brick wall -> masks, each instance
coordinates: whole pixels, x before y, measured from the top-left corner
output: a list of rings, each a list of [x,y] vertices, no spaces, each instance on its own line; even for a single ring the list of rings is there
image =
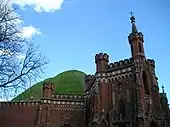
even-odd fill
[[[5,103],[0,103],[0,127],[34,127],[36,121],[37,109],[37,104],[33,103],[28,103],[30,102],[24,103],[14,103],[9,102]]]

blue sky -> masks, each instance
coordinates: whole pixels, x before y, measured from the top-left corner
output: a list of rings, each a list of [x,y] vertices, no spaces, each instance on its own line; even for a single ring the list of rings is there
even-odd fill
[[[155,60],[156,62],[156,72],[159,79],[159,86],[164,85],[166,93],[170,93],[169,75],[170,69],[168,65],[170,65],[170,0],[164,0],[160,1],[156,0],[144,0],[140,1],[132,0],[66,0],[48,0],[52,4],[42,3],[37,3],[33,0],[14,0],[17,5],[22,7],[19,13],[23,19],[25,26],[34,26],[41,34],[33,37],[33,42],[37,45],[39,45],[39,50],[46,56],[49,61],[49,63],[45,71],[44,79],[48,77],[52,77],[65,70],[76,69],[89,73],[95,73],[95,68],[94,57],[96,53],[103,52],[107,52],[110,57],[110,62],[118,61],[130,57],[130,47],[127,38],[128,35],[131,31],[130,16],[129,12],[132,11],[135,13],[137,27],[139,31],[143,32],[145,41],[144,43],[146,56]]]

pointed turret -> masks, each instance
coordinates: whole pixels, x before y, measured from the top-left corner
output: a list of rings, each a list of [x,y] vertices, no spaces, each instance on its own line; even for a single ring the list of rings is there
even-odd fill
[[[138,31],[135,24],[135,18],[132,14],[130,18],[132,25],[132,33],[138,33]]]
[[[162,84],[162,93],[164,94],[165,93],[164,90],[164,86]]]
[[[162,84],[162,97],[167,101],[168,101],[167,96],[164,89],[164,86]]]
[[[134,18],[133,13],[131,13],[131,17],[130,18],[132,26],[132,30],[128,37],[129,43],[131,46],[131,50],[132,58],[134,59],[138,59],[140,57],[141,59],[141,57],[145,58],[144,50],[143,41],[144,43],[143,34],[140,32],[138,32],[135,22],[135,16]]]

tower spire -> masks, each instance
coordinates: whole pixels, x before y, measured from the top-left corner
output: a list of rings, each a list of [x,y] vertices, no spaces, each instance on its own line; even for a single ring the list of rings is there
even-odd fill
[[[140,31],[139,33],[138,31],[135,24],[135,17],[133,16],[133,12],[130,12],[131,16],[130,18],[132,25],[132,30],[128,37],[129,43],[131,47],[131,51],[132,57],[133,59],[137,59],[143,57],[141,58],[145,58],[144,50],[144,46],[143,44],[144,40],[143,35]]]
[[[162,92],[165,93],[164,90],[164,86],[162,84]]]
[[[133,14],[135,14],[131,11],[130,13],[131,15],[130,19],[132,24],[132,33],[138,33],[138,31],[135,24],[135,18]]]

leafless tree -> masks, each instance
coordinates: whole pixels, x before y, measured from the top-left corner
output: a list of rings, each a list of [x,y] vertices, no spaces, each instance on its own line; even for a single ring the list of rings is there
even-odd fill
[[[44,57],[38,52],[37,47],[36,47],[27,39],[22,36],[22,29],[21,24],[22,20],[21,20],[19,15],[16,13],[16,9],[13,8],[7,1],[8,0],[0,0],[0,97],[6,97],[13,96],[15,93],[24,88],[27,88],[32,82],[34,80],[41,76],[43,73],[44,68],[47,63]]]

